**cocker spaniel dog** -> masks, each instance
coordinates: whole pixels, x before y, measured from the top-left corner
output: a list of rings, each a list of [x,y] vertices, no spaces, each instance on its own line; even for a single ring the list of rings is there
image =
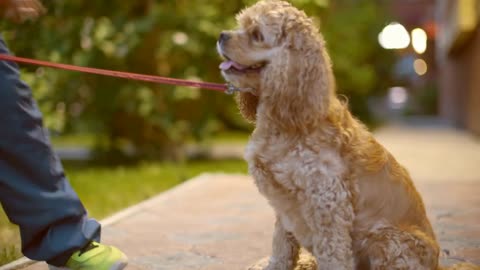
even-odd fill
[[[438,269],[439,247],[422,201],[408,173],[385,148],[378,143],[364,125],[352,116],[346,105],[336,97],[331,61],[325,47],[325,41],[310,18],[287,2],[276,0],[263,0],[240,12],[237,17],[239,26],[236,30],[222,32],[217,44],[217,51],[226,60],[219,66],[226,81],[244,90],[237,95],[238,107],[245,118],[255,123],[255,129],[246,149],[245,157],[260,192],[266,197],[276,213],[276,219],[271,257],[266,270],[290,270],[296,267],[300,247],[306,248],[314,257],[319,269],[326,270],[361,269]]]

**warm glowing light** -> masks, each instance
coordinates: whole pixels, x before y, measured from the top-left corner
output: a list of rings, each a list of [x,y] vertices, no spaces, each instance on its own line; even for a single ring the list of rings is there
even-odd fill
[[[172,37],[173,42],[178,45],[184,45],[188,42],[189,38],[188,35],[183,32],[175,32]]]
[[[419,75],[421,76],[425,74],[427,74],[426,73],[428,69],[427,63],[422,59],[416,59],[413,64],[415,72]]]
[[[398,87],[390,87],[388,97],[392,107],[395,108],[399,108],[401,107],[407,102],[408,98],[408,93],[406,88],[396,86]]]
[[[394,22],[388,25],[382,30],[378,36],[378,40],[381,46],[386,49],[403,49],[408,47],[410,43],[410,36],[404,26],[398,23]]]
[[[414,49],[418,54],[422,54],[426,51],[427,47],[427,36],[426,32],[422,29],[421,28],[417,28],[413,30],[412,30],[411,34],[412,40],[412,45]]]

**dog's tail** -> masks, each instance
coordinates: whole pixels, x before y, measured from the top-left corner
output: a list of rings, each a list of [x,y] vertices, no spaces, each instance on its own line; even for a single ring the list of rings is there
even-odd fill
[[[440,266],[436,269],[439,270],[480,270],[480,266],[478,266],[468,263],[458,263],[460,264],[455,264],[451,266],[445,267]]]

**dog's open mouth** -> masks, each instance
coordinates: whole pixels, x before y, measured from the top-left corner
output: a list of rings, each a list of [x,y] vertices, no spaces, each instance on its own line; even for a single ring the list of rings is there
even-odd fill
[[[259,63],[249,66],[243,65],[234,61],[230,60],[229,58],[225,57],[226,60],[220,64],[219,68],[223,71],[226,72],[240,73],[255,72],[259,72],[265,65],[265,63]]]

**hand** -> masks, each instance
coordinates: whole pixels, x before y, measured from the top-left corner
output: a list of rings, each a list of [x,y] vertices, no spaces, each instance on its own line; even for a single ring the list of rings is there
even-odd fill
[[[21,23],[27,20],[33,20],[37,18],[46,12],[46,10],[42,4],[39,0],[0,0],[0,8],[4,10],[4,17],[18,23]]]

